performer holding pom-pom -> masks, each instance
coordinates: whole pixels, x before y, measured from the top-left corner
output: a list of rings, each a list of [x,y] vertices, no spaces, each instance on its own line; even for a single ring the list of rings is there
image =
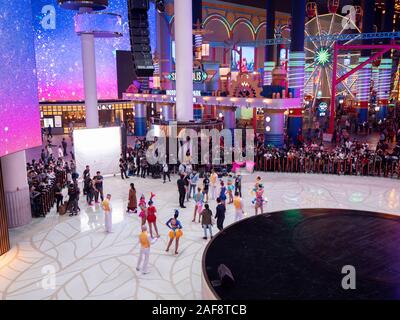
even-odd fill
[[[182,235],[183,235],[182,226],[179,220],[177,219],[179,215],[179,212],[176,208],[174,215],[174,217],[169,219],[166,224],[169,229],[170,229],[169,234],[170,239],[166,249],[166,252],[168,252],[171,245],[174,239],[175,239],[175,254],[178,254],[179,240]]]

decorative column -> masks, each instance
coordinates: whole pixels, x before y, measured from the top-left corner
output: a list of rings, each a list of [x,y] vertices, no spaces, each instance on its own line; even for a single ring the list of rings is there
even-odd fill
[[[275,111],[269,110],[264,115],[264,146],[271,145],[275,147],[282,147],[284,142],[284,113],[280,110]]]
[[[382,121],[387,118],[388,112],[388,107],[391,89],[391,81],[392,65],[391,52],[389,51],[384,55],[380,65],[378,69],[378,82],[379,82],[377,95],[378,101],[380,108],[378,116],[378,119]],[[383,32],[393,32],[393,22],[395,7],[395,0],[385,0],[385,14],[384,21]],[[386,39],[386,43],[390,43],[390,40]]]
[[[135,104],[135,114],[134,121],[135,125],[134,129],[135,133],[135,136],[140,137],[145,137],[147,133],[146,112],[146,105],[143,103],[139,102]]]
[[[1,158],[1,162],[3,181],[5,199],[7,212],[8,226],[11,228],[22,226],[30,223],[32,219],[30,200],[30,195],[27,178],[25,151],[21,151],[7,155]]]
[[[10,249],[10,245],[8,229],[7,215],[5,197],[4,193],[3,182],[1,166],[1,160],[0,162],[0,256],[6,252]]]
[[[98,103],[97,98],[97,91],[96,70],[95,55],[95,51],[94,34],[81,34],[82,60],[83,75],[84,85],[85,102],[86,120],[86,128],[99,128],[99,115],[97,107]]]
[[[97,14],[94,12],[103,10],[108,7],[108,0],[58,0],[59,5],[65,9],[78,11],[78,13],[74,18],[74,23],[75,31],[81,38],[82,62],[85,99],[86,123],[87,128],[99,128],[99,118],[97,106],[98,105],[97,96],[96,72],[95,53],[95,38],[109,38],[122,36],[122,24],[120,15],[107,13]]]
[[[178,121],[188,121],[193,120],[193,81],[192,77],[193,67],[193,62],[192,27],[192,1],[188,0],[175,0],[174,3],[175,31],[176,71],[176,112]]]
[[[289,98],[290,94],[294,98],[301,98],[302,102],[304,87],[304,69],[305,65],[304,42],[305,12],[306,2],[305,0],[292,0],[291,3],[292,8],[291,15],[292,19],[291,36],[290,50],[288,68],[288,76]],[[292,142],[297,143],[297,134],[302,130],[303,120],[303,115],[300,109],[289,110],[288,125],[288,134],[292,141]]]
[[[163,118],[162,120],[167,122],[175,120],[174,113],[174,108],[172,104],[165,104],[163,105],[162,106],[162,113],[161,113]]]
[[[361,125],[368,122],[368,106],[370,98],[370,86],[372,75],[372,68],[371,64],[365,65],[365,67],[358,71],[357,89],[358,109],[357,107],[358,119],[358,124]],[[375,10],[374,12],[375,5],[375,1],[363,1],[363,10],[362,33],[370,33],[374,32],[373,29]],[[359,63],[366,61],[370,57],[371,51],[369,50],[363,50],[359,59]],[[371,44],[371,40],[367,39],[362,41],[363,44]]]
[[[371,71],[371,64],[368,64],[363,68],[358,71],[357,86],[357,93],[358,107],[357,105],[358,123],[359,125],[363,125],[364,123],[368,122],[368,108],[370,95]],[[359,62],[360,64],[368,59],[368,57],[360,57]]]
[[[223,108],[224,125],[224,129],[230,129],[232,130],[236,128],[236,123],[235,110],[234,110],[226,108],[224,110]]]

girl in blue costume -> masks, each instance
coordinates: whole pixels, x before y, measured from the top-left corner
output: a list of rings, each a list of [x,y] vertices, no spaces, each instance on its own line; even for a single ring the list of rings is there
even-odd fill
[[[169,237],[170,239],[166,249],[166,252],[168,252],[171,245],[174,239],[175,239],[175,254],[178,254],[179,240],[182,235],[183,235],[182,226],[179,220],[177,219],[179,215],[179,212],[176,208],[174,215],[174,217],[169,219],[166,223],[167,227],[170,229],[169,233]]]

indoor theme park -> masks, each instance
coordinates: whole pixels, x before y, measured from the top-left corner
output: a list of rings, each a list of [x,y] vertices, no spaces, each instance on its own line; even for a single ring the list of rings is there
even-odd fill
[[[400,300],[400,13],[400,0],[0,0],[0,309],[3,300],[137,300],[147,300],[154,307],[146,316],[196,317],[196,308],[183,307],[195,300],[204,316],[245,315],[251,304],[229,304],[228,301],[281,300]]]

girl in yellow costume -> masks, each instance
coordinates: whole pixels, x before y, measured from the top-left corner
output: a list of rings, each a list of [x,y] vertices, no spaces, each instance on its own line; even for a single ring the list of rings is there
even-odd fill
[[[168,252],[170,247],[171,246],[174,239],[175,239],[175,254],[178,254],[179,240],[182,235],[183,235],[182,226],[179,220],[177,219],[179,215],[179,211],[175,209],[175,212],[174,217],[169,219],[166,224],[169,229],[170,229],[169,233],[169,237],[170,239],[166,249],[166,252]]]

